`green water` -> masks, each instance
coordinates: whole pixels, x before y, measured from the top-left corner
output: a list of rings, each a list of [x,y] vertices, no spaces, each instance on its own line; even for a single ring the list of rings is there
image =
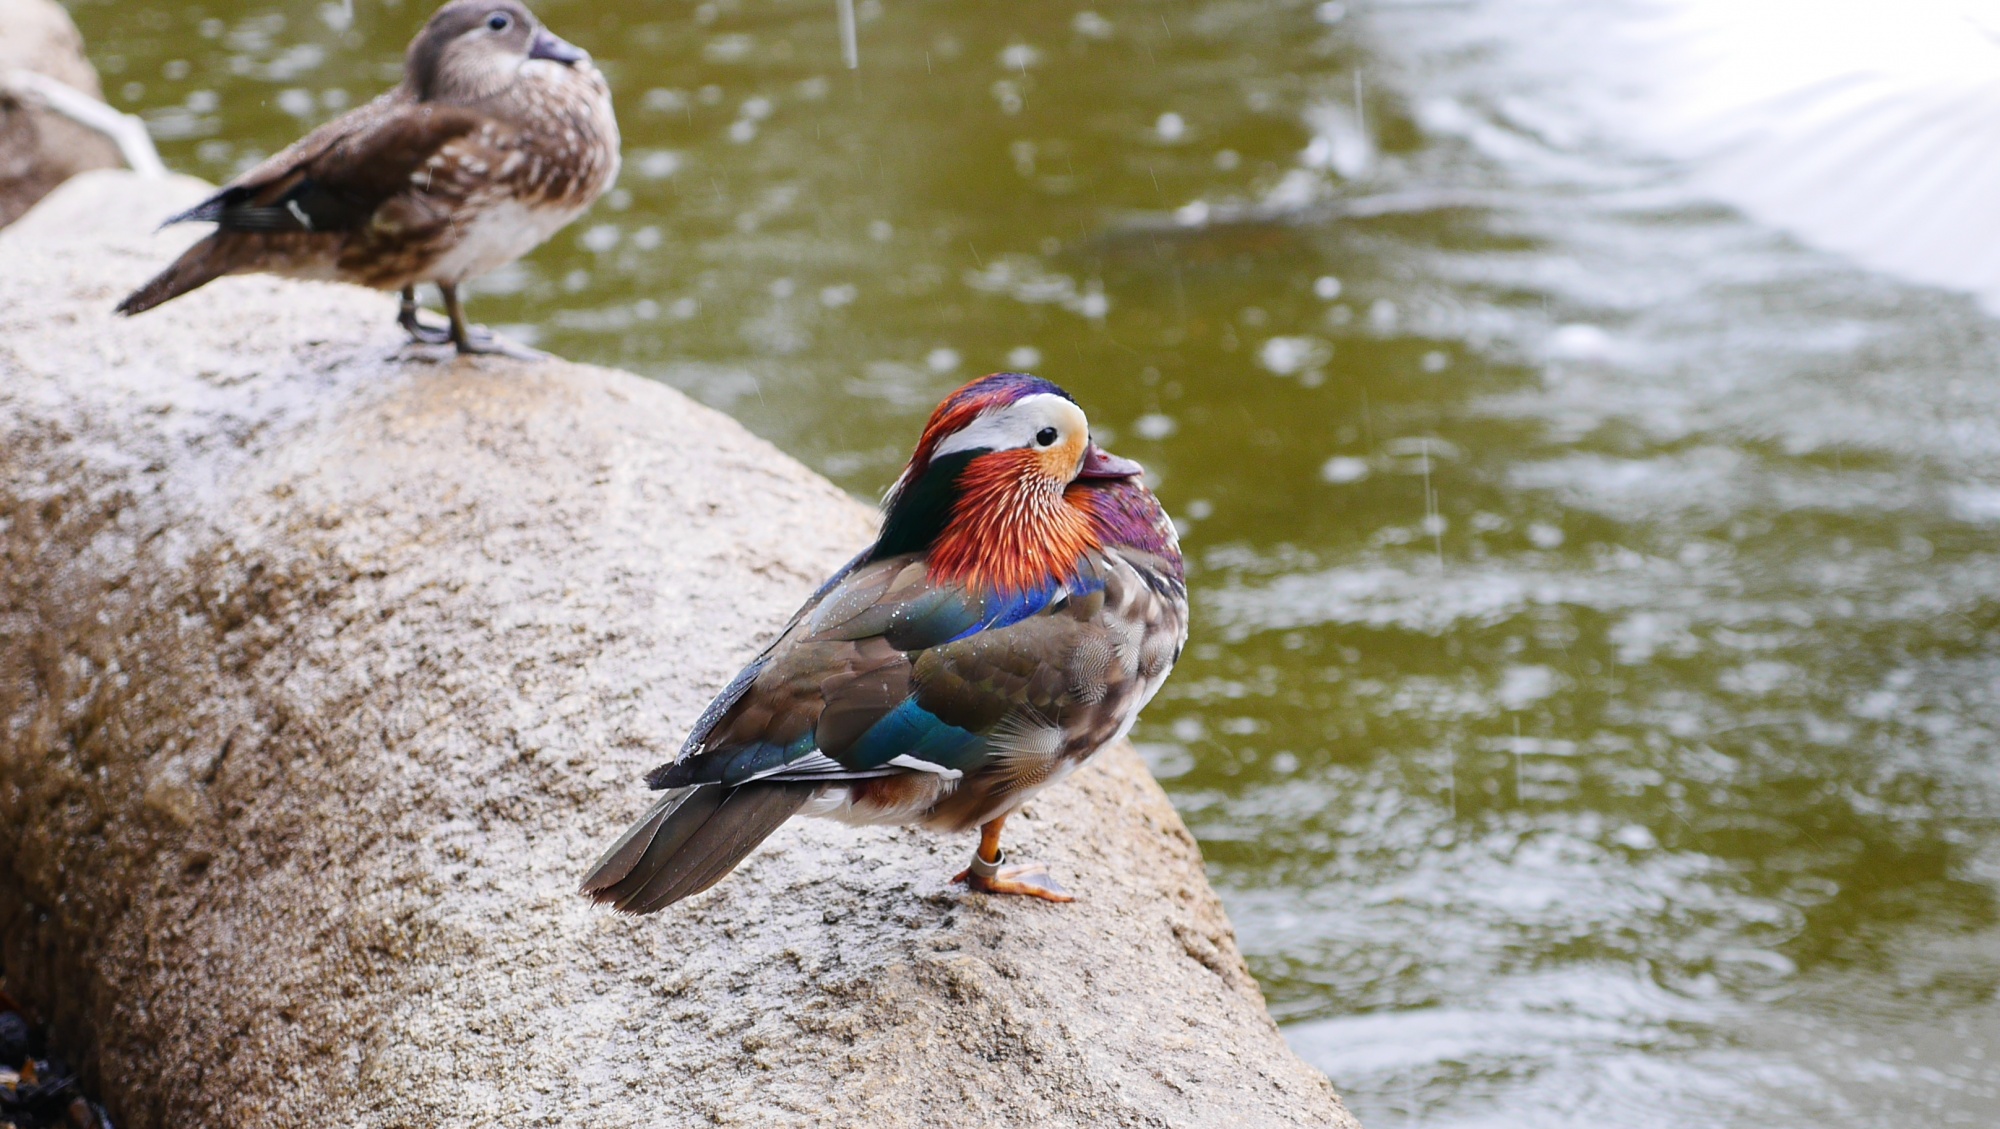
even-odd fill
[[[1701,200],[1674,169],[1593,129],[1563,53],[1519,31],[1518,0],[1330,5],[1223,0],[859,3],[859,70],[842,68],[833,0],[543,0],[549,23],[598,57],[618,94],[627,165],[617,192],[524,263],[474,289],[472,313],[555,352],[651,374],[731,413],[864,497],[880,492],[936,398],[975,372],[1026,367],[1067,385],[1117,451],[1144,460],[1187,536],[1197,619],[1184,663],[1134,735],[1197,834],[1277,1019],[1370,1126],[1989,1126],[2000,1118],[2000,775],[2000,332],[1971,301],[1863,273]],[[425,5],[370,2],[79,0],[72,4],[113,101],[147,117],[173,167],[218,180],[389,83]]]

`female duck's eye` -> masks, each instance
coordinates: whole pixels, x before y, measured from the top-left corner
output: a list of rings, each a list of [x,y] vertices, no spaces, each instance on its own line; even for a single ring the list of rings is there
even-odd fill
[[[1058,430],[1052,426],[1041,428],[1035,437],[1036,441],[1040,446],[1047,447],[1053,445],[1058,437]]]
[[[486,26],[495,31],[504,31],[512,22],[506,14],[496,13],[489,18]]]

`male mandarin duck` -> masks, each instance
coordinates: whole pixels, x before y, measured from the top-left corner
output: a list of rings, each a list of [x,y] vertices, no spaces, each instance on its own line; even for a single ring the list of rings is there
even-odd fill
[[[620,165],[619,136],[607,84],[584,51],[548,32],[518,0],[454,0],[438,10],[410,44],[402,84],[323,126],[234,180],[206,201],[166,222],[207,221],[219,226],[116,308],[127,316],[144,311],[225,275],[250,272],[342,281],[402,293],[398,322],[416,341],[455,344],[459,352],[531,354],[465,322],[457,288],[519,258],[579,215],[612,184]],[[450,318],[448,329],[418,321],[415,285],[436,283]]]
[[[676,759],[652,771],[647,782],[666,795],[602,857],[582,887],[587,895],[631,913],[650,913],[712,886],[784,821],[801,811],[853,822],[983,831],[970,867],[957,878],[982,891],[1069,901],[1072,897],[1039,865],[1005,865],[999,837],[1009,813],[1127,732],[1174,666],[1187,636],[1187,596],[1176,533],[1134,462],[1110,455],[1091,441],[1085,414],[1063,389],[1038,377],[1005,372],[974,380],[950,395],[933,413],[907,466],[887,495],[879,538],[819,588],[770,644],[708,705]]]

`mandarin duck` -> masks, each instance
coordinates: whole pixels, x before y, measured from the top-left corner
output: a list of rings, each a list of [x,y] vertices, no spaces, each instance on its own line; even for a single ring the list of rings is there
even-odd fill
[[[436,12],[408,48],[403,82],[378,98],[321,126],[166,223],[212,221],[218,228],[117,306],[118,313],[135,315],[225,275],[253,272],[342,281],[402,293],[398,322],[419,343],[455,345],[459,352],[535,355],[466,322],[457,288],[524,255],[580,214],[612,184],[620,165],[619,136],[607,84],[586,53],[551,33],[518,0],[452,0]],[[415,285],[436,283],[447,309],[448,328],[419,321]]]
[[[708,889],[794,813],[824,815],[857,824],[919,825],[946,831],[982,830],[971,865],[955,879],[983,892],[1073,900],[1043,865],[1007,865],[1000,844],[1002,824],[1032,796],[1126,734],[1178,659],[1187,634],[1187,588],[1175,530],[1132,461],[1110,455],[1091,441],[1085,414],[1062,388],[1031,375],[1004,373],[976,379],[951,394],[932,414],[913,455],[886,497],[879,537],[820,587],[698,718],[679,755],[646,778],[664,796],[599,859],[582,892],[628,913],[649,913]]]

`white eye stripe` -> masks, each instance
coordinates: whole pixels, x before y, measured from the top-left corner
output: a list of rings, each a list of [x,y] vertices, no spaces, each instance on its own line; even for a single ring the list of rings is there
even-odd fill
[[[1080,408],[1065,398],[1048,393],[1038,393],[1024,398],[1000,410],[983,414],[966,427],[944,438],[933,451],[932,457],[936,458],[960,451],[979,449],[1004,450],[1039,445],[1036,437],[1044,428],[1055,427],[1061,436],[1088,427]]]

